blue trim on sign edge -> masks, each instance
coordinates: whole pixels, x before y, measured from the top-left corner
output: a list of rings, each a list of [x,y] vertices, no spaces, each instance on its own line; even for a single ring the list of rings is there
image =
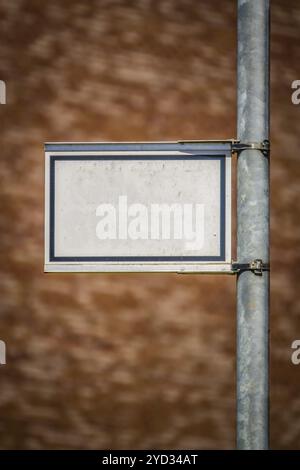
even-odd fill
[[[198,262],[196,261],[218,262],[225,261],[226,235],[226,163],[226,154],[209,156],[205,155],[146,155],[138,156],[120,155],[85,155],[81,156],[77,155],[50,155],[50,213],[49,230],[50,234],[49,241],[49,261],[52,262],[144,262],[175,262],[179,261]],[[181,160],[211,160],[212,158],[220,160],[220,256],[119,256],[109,257],[105,256],[91,257],[92,256],[67,257],[55,256],[55,161],[73,161],[88,160],[92,161],[103,160]]]

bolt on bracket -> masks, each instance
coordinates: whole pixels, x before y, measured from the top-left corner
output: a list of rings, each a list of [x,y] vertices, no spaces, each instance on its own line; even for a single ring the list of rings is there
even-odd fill
[[[264,155],[269,156],[270,150],[270,142],[269,140],[265,140],[261,142],[253,142],[247,141],[243,142],[239,141],[234,141],[232,144],[232,153],[238,153],[244,150],[257,150],[261,151]]]
[[[238,273],[246,271],[250,271],[254,273],[256,275],[262,275],[264,271],[270,271],[270,265],[269,263],[265,263],[260,259],[256,259],[248,263],[241,263],[233,262],[232,265],[232,272],[234,273]]]

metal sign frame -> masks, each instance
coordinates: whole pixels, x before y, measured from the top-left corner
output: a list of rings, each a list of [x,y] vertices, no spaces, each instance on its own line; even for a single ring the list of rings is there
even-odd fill
[[[166,272],[189,273],[232,273],[231,244],[231,161],[233,141],[226,140],[222,141],[185,141],[175,142],[91,143],[45,143],[45,272]],[[68,160],[95,160],[102,159],[111,160],[116,159],[130,159],[145,160],[160,159],[189,160],[213,158],[220,160],[220,256],[214,256],[107,256],[96,257],[86,256],[56,256],[55,249],[55,165],[57,161]]]

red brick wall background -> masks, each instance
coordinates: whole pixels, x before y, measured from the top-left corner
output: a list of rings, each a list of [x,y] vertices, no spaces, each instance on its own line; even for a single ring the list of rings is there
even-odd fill
[[[235,440],[235,281],[234,277],[157,275],[44,275],[43,270],[43,145],[44,141],[160,140],[234,137],[236,113],[235,68],[236,13],[234,0],[196,1],[192,0],[130,1],[101,0],[85,2],[74,0],[44,2],[15,0],[0,0],[0,78],[7,83],[7,105],[0,105],[0,202],[0,248],[1,252],[0,283],[0,338],[7,343],[7,365],[0,367],[0,447],[6,449],[85,448],[231,448]],[[300,338],[299,261],[300,174],[299,157],[300,108],[291,104],[291,81],[300,78],[300,3],[296,0],[273,0],[271,53],[272,61],[272,206],[271,403],[271,443],[273,448],[300,448],[300,368],[291,364],[291,341]]]

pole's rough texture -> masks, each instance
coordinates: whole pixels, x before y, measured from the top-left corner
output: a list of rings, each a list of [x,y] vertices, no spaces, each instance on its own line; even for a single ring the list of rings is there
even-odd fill
[[[260,276],[248,271],[238,274],[237,285],[237,448],[242,449],[268,449],[269,421],[269,376],[268,372],[269,350],[269,273],[265,272]],[[242,142],[260,142],[269,138],[269,0],[238,0],[238,139]],[[248,263],[255,259],[262,259],[264,263],[269,263],[269,158],[257,150],[244,150],[238,155],[237,210],[237,255],[238,263]]]

